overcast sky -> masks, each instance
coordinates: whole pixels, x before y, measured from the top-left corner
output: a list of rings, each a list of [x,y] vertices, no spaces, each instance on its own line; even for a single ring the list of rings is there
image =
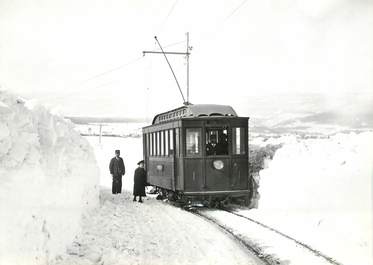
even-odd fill
[[[153,0],[60,0],[36,0],[32,1],[0,0],[0,83],[2,87],[18,93],[27,98],[33,98],[67,115],[144,117],[182,105],[182,100],[170,70],[162,55],[142,55],[142,51],[158,49],[154,39],[155,34],[167,51],[186,51],[186,32],[190,32],[190,43],[193,47],[190,62],[190,102],[195,103],[207,103],[230,104],[242,114],[247,115],[260,109],[261,99],[282,100],[285,106],[290,96],[306,97],[310,94],[317,94],[325,106],[336,106],[341,102],[358,107],[373,95],[373,0],[219,0]],[[186,95],[186,66],[184,56],[168,56],[182,89]]]

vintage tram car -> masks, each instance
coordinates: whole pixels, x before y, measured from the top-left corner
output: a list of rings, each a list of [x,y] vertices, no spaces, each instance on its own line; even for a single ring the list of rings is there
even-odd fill
[[[159,114],[155,116],[151,125],[143,128],[143,149],[145,165],[147,172],[147,182],[156,187],[164,195],[168,196],[171,200],[191,201],[195,200],[213,205],[217,203],[226,202],[232,198],[238,198],[248,204],[251,196],[250,181],[248,171],[248,117],[238,117],[232,107],[224,105],[188,104],[176,109]]]

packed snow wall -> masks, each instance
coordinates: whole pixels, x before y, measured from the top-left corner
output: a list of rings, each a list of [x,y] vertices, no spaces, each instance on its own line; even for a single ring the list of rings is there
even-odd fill
[[[54,116],[41,106],[31,107],[21,99],[0,90],[0,264],[46,264],[60,253],[64,252],[67,244],[72,242],[75,235],[79,232],[81,217],[98,204],[98,194],[99,172],[92,149],[86,140],[75,131],[72,124],[60,117]]]

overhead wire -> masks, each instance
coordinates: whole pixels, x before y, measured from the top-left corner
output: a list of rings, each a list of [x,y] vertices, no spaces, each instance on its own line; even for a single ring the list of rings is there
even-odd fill
[[[179,0],[175,0],[173,4],[169,10],[169,11],[163,21],[161,25],[160,24],[160,28],[159,32],[163,31],[163,29],[168,19],[174,10],[176,5],[177,4]]]
[[[242,7],[247,1],[248,0],[243,0],[239,5],[230,12],[228,16],[226,16],[223,22],[224,22],[234,15],[241,7],[242,9]]]
[[[80,86],[81,85],[88,82],[92,80],[108,74],[119,70],[124,68],[137,62],[143,58],[143,56],[140,56],[126,63],[114,68],[108,70],[92,76],[80,82]]]

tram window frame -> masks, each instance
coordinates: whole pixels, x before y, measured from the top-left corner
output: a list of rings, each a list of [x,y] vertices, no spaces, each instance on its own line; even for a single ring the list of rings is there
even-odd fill
[[[144,155],[148,156],[150,155],[149,142],[149,135],[147,132],[144,136],[145,140],[146,154]]]
[[[156,132],[153,132],[153,156],[156,156],[157,154],[157,145],[156,136]]]
[[[246,135],[244,127],[233,127],[232,130],[233,131],[232,136],[232,154],[235,155],[246,155],[246,148],[247,142],[245,139],[245,135]],[[239,139],[238,143],[237,140],[237,139]]]
[[[153,156],[156,156],[157,154],[156,138],[156,134],[154,131],[153,134]]]
[[[165,156],[169,156],[169,130],[165,130],[164,132],[165,136],[165,142],[164,140],[165,144]]]
[[[175,143],[175,153],[179,158],[181,153],[180,148],[180,128],[175,128],[175,139],[174,137]]]
[[[159,146],[160,148],[159,143],[159,132],[156,132],[156,151],[155,156],[158,156],[159,154],[159,148],[160,150]]]
[[[173,135],[174,130],[172,129],[167,130],[169,131],[169,155],[174,155],[175,151],[174,144],[174,133]]]
[[[198,128],[194,127],[195,128],[186,128],[185,131],[185,155],[188,156],[201,156],[202,154],[202,128]],[[194,139],[192,138],[188,138],[188,134],[193,132],[196,133],[197,133],[197,137],[193,138],[198,140],[194,142],[195,143],[191,142],[192,146],[191,145],[192,149],[194,145],[194,152],[193,152],[188,145],[189,139]]]
[[[160,131],[160,156],[164,156],[165,155],[164,150],[164,131],[162,131],[164,130]]]
[[[153,145],[152,140],[152,133],[148,133],[149,135],[149,156],[152,156],[152,143]]]

